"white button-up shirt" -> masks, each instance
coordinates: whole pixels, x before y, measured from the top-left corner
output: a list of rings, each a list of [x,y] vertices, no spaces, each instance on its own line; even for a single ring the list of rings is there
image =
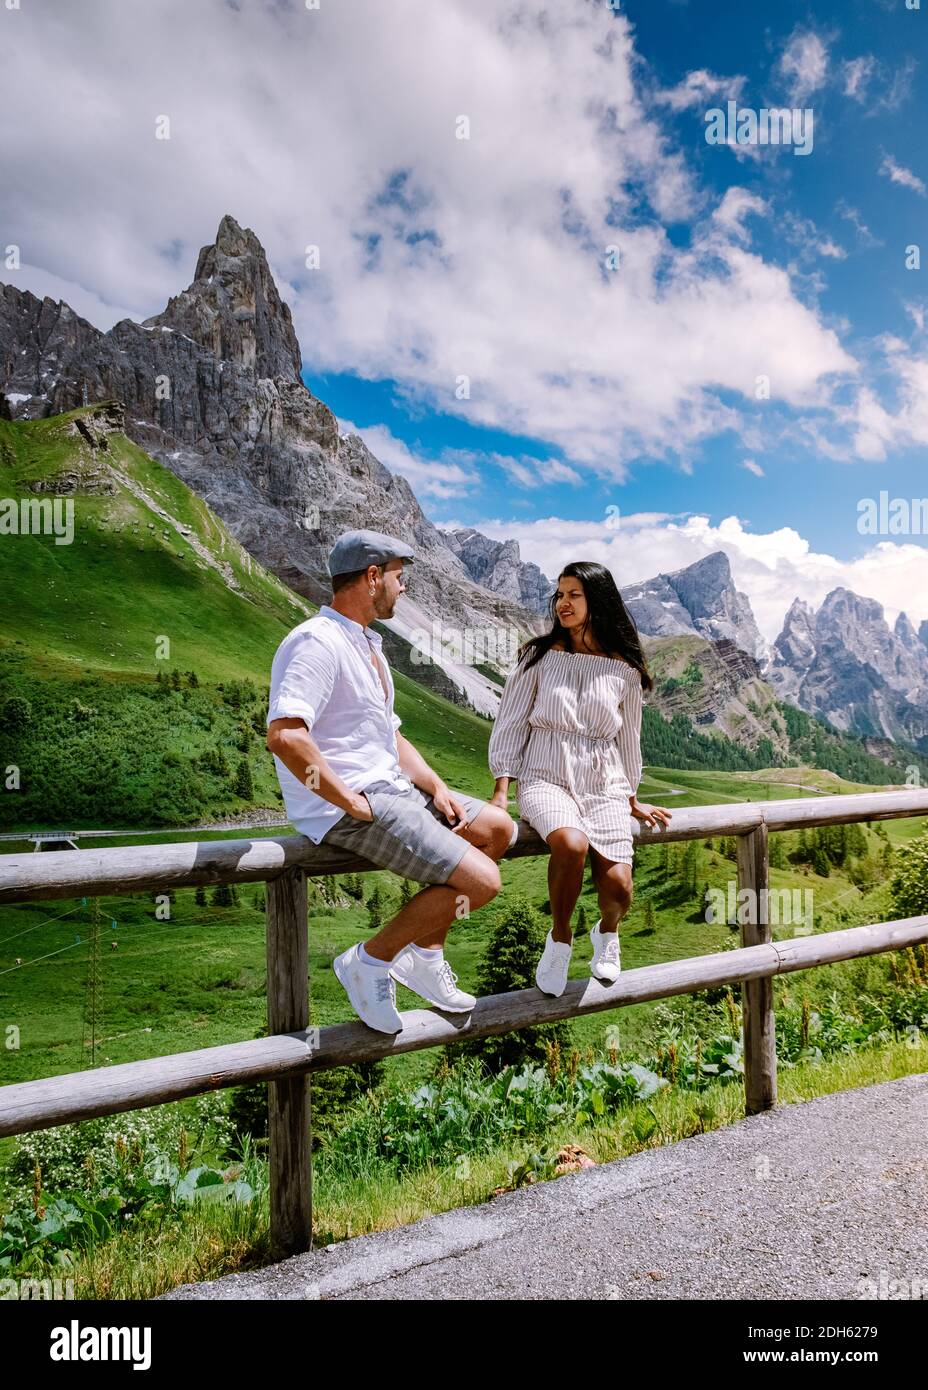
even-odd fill
[[[317,614],[292,630],[280,645],[273,660],[267,722],[282,718],[302,718],[330,768],[354,791],[360,791],[377,780],[387,780],[403,788],[411,785],[399,766],[396,733],[402,721],[393,713],[394,685],[380,635],[325,604]],[[276,769],[289,820],[297,830],[316,844],[346,812],[307,787],[275,756]],[[372,650],[383,674],[383,685],[371,661]]]

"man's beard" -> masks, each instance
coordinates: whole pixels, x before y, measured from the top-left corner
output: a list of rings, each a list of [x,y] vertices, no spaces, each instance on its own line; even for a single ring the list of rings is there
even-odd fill
[[[375,613],[378,618],[391,618],[393,615],[397,599],[389,600],[384,593],[376,596],[374,605],[375,609]]]

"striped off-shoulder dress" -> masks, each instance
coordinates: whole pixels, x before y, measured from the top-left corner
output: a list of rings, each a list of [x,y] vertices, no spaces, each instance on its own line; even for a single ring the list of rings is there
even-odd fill
[[[529,668],[527,652],[507,680],[489,744],[488,757],[492,776],[516,779],[519,814],[545,839],[556,828],[571,827],[583,831],[592,847],[611,862],[633,863],[632,820],[628,798],[637,791],[642,771],[640,744],[642,693],[640,672],[619,658],[551,649]]]

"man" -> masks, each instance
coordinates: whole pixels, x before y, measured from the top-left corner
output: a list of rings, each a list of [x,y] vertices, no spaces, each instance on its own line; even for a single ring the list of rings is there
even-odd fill
[[[279,646],[272,667],[267,746],[273,755],[290,822],[313,842],[340,847],[426,887],[369,941],[351,946],[332,965],[358,1016],[374,1030],[392,1033],[402,1030],[393,981],[398,981],[444,1011],[468,1012],[476,999],[457,988],[455,976],[443,956],[444,940],[463,898],[468,911],[488,903],[500,889],[497,861],[515,839],[516,827],[505,809],[449,789],[399,730],[401,720],[393,713],[394,686],[380,636],[368,626],[376,618],[390,618],[405,587],[403,565],[415,557],[405,541],[364,529],[342,534],[329,555],[333,601],[291,632]]]

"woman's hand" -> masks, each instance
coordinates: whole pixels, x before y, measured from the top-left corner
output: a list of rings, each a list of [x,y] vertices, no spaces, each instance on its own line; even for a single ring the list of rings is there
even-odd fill
[[[508,812],[508,799],[510,778],[507,776],[496,779],[493,792],[488,799],[488,804],[492,805]]]
[[[666,809],[636,802],[636,798],[630,798],[630,811],[633,816],[651,827],[660,824],[667,825],[672,817],[672,813]]]

